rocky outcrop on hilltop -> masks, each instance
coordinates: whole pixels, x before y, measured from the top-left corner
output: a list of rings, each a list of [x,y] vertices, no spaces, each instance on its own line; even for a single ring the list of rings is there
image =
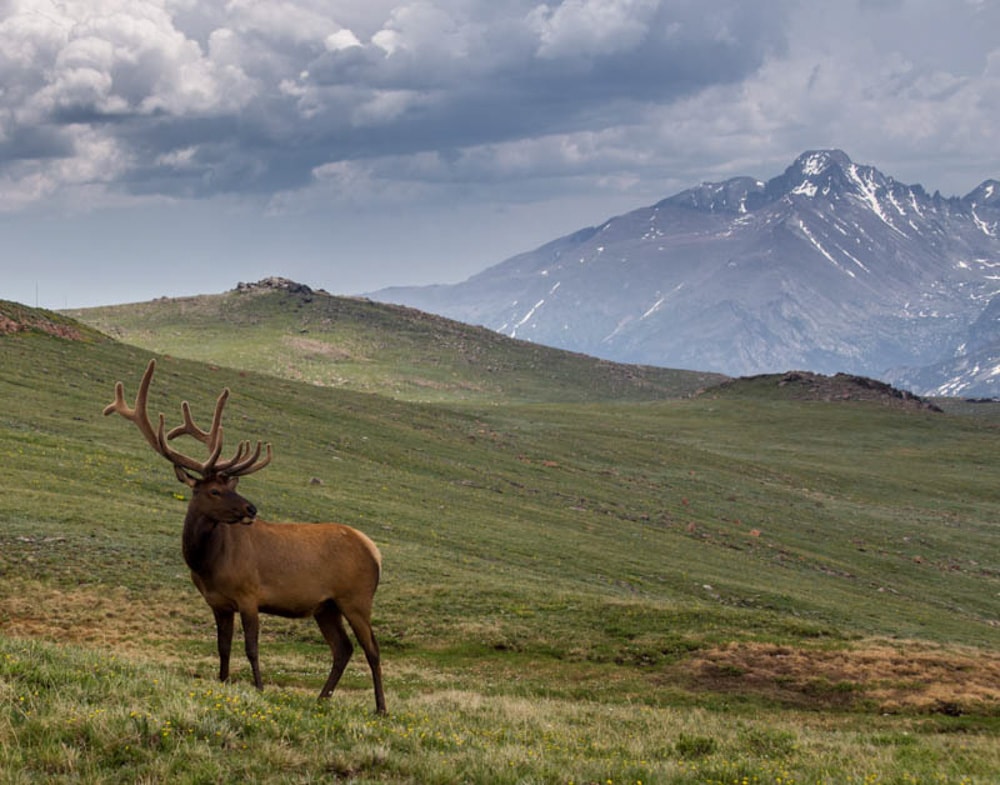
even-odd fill
[[[81,341],[94,339],[93,332],[75,321],[46,310],[28,307],[14,302],[0,300],[0,335],[37,332],[51,335],[68,340]]]
[[[777,392],[783,397],[799,400],[834,402],[873,402],[892,407],[940,412],[941,408],[924,398],[875,379],[857,375],[842,373],[826,375],[803,371],[791,371],[781,374],[767,374],[743,377],[726,381],[716,387],[707,390],[705,394],[752,394],[759,392],[770,394]]]

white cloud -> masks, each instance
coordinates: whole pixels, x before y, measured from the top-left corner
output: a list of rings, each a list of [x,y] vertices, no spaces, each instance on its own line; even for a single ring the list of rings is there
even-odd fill
[[[528,16],[539,37],[538,55],[546,58],[603,55],[636,47],[649,32],[649,26],[659,6],[659,0],[566,0],[554,6],[540,5]]]
[[[226,12],[229,23],[236,29],[262,39],[284,39],[295,42],[307,42],[322,43],[328,36],[336,34],[339,28],[327,9],[311,7],[310,3],[296,2],[289,0],[227,0]]]
[[[148,114],[164,110],[173,113],[231,111],[242,104],[234,98],[244,77],[230,64],[216,65],[203,53],[199,44],[177,29],[163,5],[152,1],[120,0],[54,3],[43,0],[20,0],[0,24],[0,49],[9,73],[20,89],[5,90],[0,100],[25,114],[25,123],[43,122],[56,112],[91,113],[97,116],[132,112]]]
[[[16,163],[0,174],[0,210],[16,210],[57,195],[60,191],[68,188],[81,190],[91,194],[96,190],[98,195],[107,183],[127,171],[129,164],[129,155],[115,141],[84,126],[71,128],[75,139],[72,154],[55,159],[45,167],[33,166],[30,161]]]
[[[403,46],[403,37],[398,31],[390,29],[382,29],[372,36],[372,42],[385,53],[390,56]]]
[[[350,29],[342,28],[329,35],[325,38],[324,43],[328,51],[338,51],[361,46],[361,42]]]

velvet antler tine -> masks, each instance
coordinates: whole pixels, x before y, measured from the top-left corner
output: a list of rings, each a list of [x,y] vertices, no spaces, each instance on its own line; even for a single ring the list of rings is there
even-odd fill
[[[211,429],[209,433],[209,449],[213,451],[217,443],[220,447],[223,441],[222,436],[222,420],[223,410],[231,392],[227,386],[220,394],[217,400],[212,423]]]
[[[219,471],[230,477],[244,476],[263,468],[270,462],[272,456],[270,444],[267,444],[267,452],[266,457],[262,462],[258,463],[264,445],[258,440],[255,450],[251,451],[251,445],[250,441],[243,441],[237,455],[223,466],[219,466]]]
[[[201,464],[192,458],[175,451],[167,445],[165,435],[165,416],[160,412],[157,433],[157,448],[160,453],[174,464],[174,466],[197,472],[201,470]]]
[[[159,451],[156,435],[148,418],[146,403],[148,392],[155,367],[155,360],[150,360],[144,373],[138,390],[134,407],[129,407],[124,398],[124,382],[118,381],[115,386],[115,400],[104,409],[104,414],[109,415],[116,412],[135,424],[143,436],[153,449]]]
[[[267,445],[266,458],[260,460],[262,445],[259,441],[254,451],[249,441],[240,442],[233,457],[228,460],[220,462],[224,441],[224,431],[222,424],[224,408],[230,394],[229,388],[225,388],[218,397],[210,429],[206,431],[198,427],[194,421],[187,400],[181,403],[183,423],[167,432],[163,413],[158,414],[158,427],[154,428],[149,419],[147,408],[148,394],[155,368],[155,360],[150,360],[140,383],[134,407],[129,407],[124,398],[124,384],[119,380],[115,385],[115,400],[103,409],[105,416],[116,412],[135,424],[152,448],[179,469],[195,472],[205,477],[214,474],[223,474],[230,477],[242,476],[256,471],[267,465],[272,457],[270,444]],[[203,462],[171,448],[167,442],[186,433],[207,446],[209,455]]]
[[[204,443],[207,443],[208,434],[197,427],[192,418],[190,411],[190,407],[187,401],[182,401],[181,406],[184,422],[170,430],[166,435],[167,440],[172,440],[177,437],[185,434],[193,436]]]
[[[184,423],[172,429],[167,435],[167,440],[172,440],[177,437],[186,434],[192,436],[208,446],[209,451],[213,452],[217,444],[221,443],[221,425],[223,410],[229,395],[229,389],[225,388],[219,396],[216,405],[210,430],[206,431],[196,425],[190,411],[190,404],[183,400],[181,406]]]
[[[123,409],[127,409],[124,398],[124,383],[118,380],[115,385],[115,400],[104,408],[103,413],[106,416]]]
[[[270,443],[263,445],[259,440],[252,455],[248,456],[244,461],[226,470],[225,474],[230,477],[245,476],[262,469],[270,463],[273,457],[272,450]],[[263,448],[266,452],[264,460],[257,461]]]
[[[115,384],[115,400],[104,409],[105,415],[116,412],[135,424],[151,447],[175,466],[207,476],[212,473],[223,448],[223,431],[221,425],[222,411],[229,392],[224,389],[217,402],[211,430],[206,432],[197,427],[193,420],[187,402],[182,403],[184,424],[166,433],[164,414],[158,414],[158,428],[154,429],[147,412],[147,399],[155,367],[155,360],[150,360],[140,383],[134,407],[129,407],[124,400],[124,384],[120,381]],[[167,441],[185,433],[208,445],[209,455],[205,461],[200,461],[171,448]]]
[[[227,474],[227,476],[238,476],[236,469],[244,463],[251,452],[251,444],[247,439],[239,443],[233,457],[221,463],[217,464],[217,471]]]

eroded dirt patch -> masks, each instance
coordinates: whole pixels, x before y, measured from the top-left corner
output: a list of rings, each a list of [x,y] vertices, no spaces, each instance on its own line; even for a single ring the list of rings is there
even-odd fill
[[[940,648],[917,642],[876,642],[857,648],[841,650],[813,650],[766,644],[733,644],[704,652],[684,664],[688,677],[696,689],[753,695],[774,700],[784,705],[807,708],[872,708],[882,712],[937,713],[957,716],[964,714],[1000,714],[1000,655],[974,650]]]
[[[351,352],[343,347],[315,339],[289,336],[283,339],[287,346],[308,357],[312,357],[335,361],[360,360]]]

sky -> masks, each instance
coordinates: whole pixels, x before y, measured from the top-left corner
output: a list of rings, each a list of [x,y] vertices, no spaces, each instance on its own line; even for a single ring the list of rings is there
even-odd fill
[[[902,182],[960,197],[1000,171],[1000,3],[993,0],[502,0],[0,0],[0,298],[50,308],[82,307],[227,291],[240,282],[281,275],[336,294],[358,294],[389,286],[456,282],[545,242],[700,184],[737,176],[776,177],[806,149],[836,148]]]

